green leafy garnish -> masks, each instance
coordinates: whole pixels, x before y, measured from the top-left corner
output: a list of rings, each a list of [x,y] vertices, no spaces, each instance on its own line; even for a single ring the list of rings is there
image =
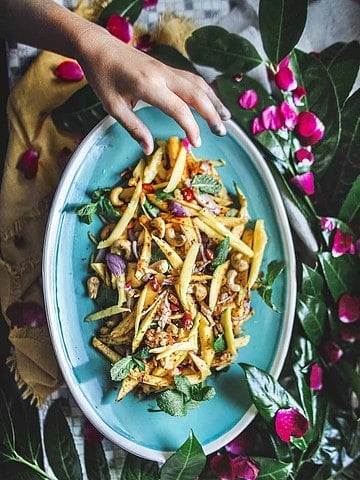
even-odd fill
[[[188,410],[197,407],[200,402],[212,399],[215,395],[215,391],[214,387],[207,386],[202,382],[192,385],[186,377],[178,375],[174,376],[175,388],[166,390],[157,395],[156,401],[159,408],[166,413],[170,414],[172,416],[185,416]]]
[[[164,200],[173,199],[174,197],[172,193],[165,192],[163,189],[160,189],[155,191],[155,196],[157,200]]]
[[[268,264],[267,272],[264,279],[259,279],[259,285],[257,291],[266,304],[275,311],[278,312],[277,308],[274,304],[272,300],[272,288],[273,284],[278,276],[282,273],[285,267],[285,263],[281,261],[274,260]]]
[[[110,370],[111,379],[114,381],[120,381],[124,379],[130,372],[133,368],[137,368],[140,372],[145,370],[145,365],[142,360],[149,358],[149,347],[142,347],[139,351],[132,355],[129,355],[121,359],[114,364]]]
[[[229,237],[225,237],[217,246],[216,250],[215,251],[215,257],[213,261],[211,263],[212,267],[216,268],[217,267],[225,262],[227,259],[230,247],[230,241]]]
[[[225,351],[226,347],[226,343],[225,338],[223,333],[220,333],[215,339],[213,343],[213,347],[216,353],[220,352]]]
[[[120,214],[113,206],[108,197],[108,195],[111,190],[110,188],[99,188],[94,191],[91,196],[91,203],[81,205],[76,208],[75,211],[80,218],[83,223],[89,224],[93,221],[95,214],[103,216],[106,220],[110,222],[115,221],[119,218]]]
[[[197,188],[200,192],[204,193],[208,193],[214,195],[218,195],[222,189],[222,185],[216,178],[211,175],[207,174],[200,174],[195,176],[192,180],[191,185],[193,188]]]
[[[152,218],[156,218],[159,214],[160,213],[160,209],[149,201],[146,197],[142,206],[144,211],[149,214]]]

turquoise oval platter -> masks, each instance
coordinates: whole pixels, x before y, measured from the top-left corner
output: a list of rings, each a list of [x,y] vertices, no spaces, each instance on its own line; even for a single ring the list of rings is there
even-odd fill
[[[237,361],[230,369],[211,379],[210,383],[216,388],[216,396],[190,412],[184,417],[172,417],[165,413],[150,411],[156,409],[155,400],[139,400],[132,393],[119,403],[115,402],[118,386],[110,380],[108,363],[89,343],[99,324],[95,322],[84,322],[85,316],[94,311],[93,301],[87,297],[86,287],[89,259],[94,247],[88,236],[89,231],[96,234],[101,224],[93,222],[90,226],[80,222],[74,211],[75,206],[89,202],[89,193],[99,187],[108,187],[116,184],[122,171],[135,164],[142,154],[140,147],[114,119],[107,117],[91,131],[77,149],[65,170],[54,197],[45,236],[43,260],[43,283],[45,303],[50,333],[57,360],[71,394],[86,417],[102,434],[115,444],[140,457],[162,462],[185,442],[191,431],[201,444],[206,455],[212,453],[230,441],[250,423],[256,413],[248,394],[243,372],[237,362],[244,362],[262,368],[278,378],[287,354],[292,330],[296,297],[295,258],[290,228],[280,195],[269,169],[260,153],[239,127],[231,121],[227,122],[227,134],[223,138],[213,135],[202,118],[195,114],[201,130],[202,146],[193,151],[197,157],[226,160],[226,165],[218,171],[230,192],[234,192],[233,182],[237,182],[247,198],[251,219],[264,218],[268,241],[263,263],[263,271],[272,260],[283,260],[287,266],[274,285],[274,301],[280,312],[275,312],[267,306],[256,292],[252,292],[252,304],[256,314],[245,324],[245,333],[251,337],[248,345],[241,349]],[[136,112],[147,125],[155,138],[166,138],[172,135],[184,136],[183,132],[173,120],[154,107],[143,105]]]

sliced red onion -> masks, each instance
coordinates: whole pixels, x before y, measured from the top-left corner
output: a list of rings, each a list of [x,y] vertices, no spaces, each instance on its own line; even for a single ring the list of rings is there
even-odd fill
[[[194,189],[194,196],[196,200],[201,206],[206,208],[212,212],[216,215],[218,215],[221,213],[221,209],[219,206],[209,194],[205,193],[197,193]]]
[[[182,206],[182,205],[175,201],[172,200],[168,202],[168,206],[170,213],[176,217],[189,217],[190,215],[186,208]]]
[[[106,254],[106,263],[110,271],[113,273],[115,277],[119,277],[125,273],[126,267],[126,262],[124,258],[120,255],[111,253]]]

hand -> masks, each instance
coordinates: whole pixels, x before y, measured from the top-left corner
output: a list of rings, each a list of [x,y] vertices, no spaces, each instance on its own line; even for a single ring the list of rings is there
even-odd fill
[[[132,110],[138,101],[142,100],[160,109],[166,114],[172,117],[184,130],[187,137],[192,145],[198,147],[201,143],[199,128],[191,112],[190,107],[194,108],[207,122],[211,130],[218,135],[225,135],[226,130],[222,121],[230,118],[230,113],[220,101],[210,86],[199,76],[189,72],[170,67],[114,37],[101,27],[95,25],[90,27],[78,37],[78,52],[77,59],[82,67],[87,79],[108,113],[119,121],[140,144],[146,154],[150,154],[154,147],[152,135],[146,126]]]

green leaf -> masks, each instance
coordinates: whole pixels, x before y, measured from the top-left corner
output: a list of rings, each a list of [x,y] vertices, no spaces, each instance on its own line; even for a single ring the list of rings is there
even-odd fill
[[[107,286],[103,283],[101,283],[99,287],[98,293],[96,298],[95,301],[96,305],[98,306],[100,310],[103,310],[116,304],[117,303],[118,295],[117,291],[112,288]]]
[[[253,45],[246,39],[238,35],[231,33],[219,26],[205,26],[194,31],[190,37],[186,40],[186,51],[192,61],[196,64],[212,67],[221,72],[231,75],[248,71],[263,63],[262,59]]]
[[[117,14],[126,18],[130,21],[130,23],[134,24],[141,12],[144,4],[144,0],[112,0],[107,7],[103,9],[98,19],[97,23],[103,26],[105,26],[110,16],[114,14]]]
[[[169,457],[161,469],[160,474],[160,480],[193,480],[200,474],[204,467],[206,462],[206,457],[201,445],[192,432],[191,432],[188,438],[180,448],[173,454]]]
[[[95,203],[90,203],[88,204],[82,205],[78,207],[75,209],[75,213],[80,217],[80,221],[87,224],[91,224],[97,211],[97,204]]]
[[[243,363],[238,364],[244,369],[246,379],[251,397],[259,413],[265,421],[269,423],[273,421],[276,413],[280,408],[295,408],[301,411],[300,407],[293,397],[268,373],[256,367]]]
[[[149,53],[149,55],[172,67],[198,74],[198,73],[193,64],[176,49],[168,45],[155,45]]]
[[[187,399],[191,398],[191,386],[190,382],[187,377],[180,375],[175,375],[174,377],[174,381],[177,392],[178,391],[184,394],[185,398]]]
[[[334,84],[340,106],[342,106],[347,98],[352,88],[359,70],[360,46],[359,41],[353,41],[349,43],[339,42],[330,46],[321,52],[320,59],[325,66]]]
[[[185,398],[183,393],[176,390],[169,390],[171,389],[163,391],[156,396],[156,401],[159,408],[166,413],[172,416],[185,416],[187,412],[187,408],[185,404]]]
[[[219,334],[215,339],[213,343],[213,347],[216,353],[217,352],[221,352],[225,350],[226,348],[226,343],[225,338],[223,333],[221,334]]]
[[[122,471],[121,478],[120,480],[158,480],[158,467],[156,463],[142,458],[137,457],[131,454],[127,454]]]
[[[313,55],[304,53],[299,50],[295,50],[292,55],[291,64],[294,69],[298,83],[305,87],[307,93],[304,99],[304,110],[309,110],[315,113],[325,126],[325,132],[323,137],[318,143],[313,146],[313,150],[316,160],[312,168],[319,175],[323,174],[329,166],[338,146],[340,137],[340,111],[337,97],[333,83],[324,65]]]
[[[340,210],[339,214],[339,218],[343,221],[349,223],[353,220],[358,213],[360,208],[360,175],[358,175],[348,193]]]
[[[0,387],[0,433],[1,443],[0,460],[2,460],[4,452],[7,454],[11,455],[11,454],[15,448],[15,434],[12,421],[8,404],[7,400],[4,393]]]
[[[306,23],[307,16],[308,0],[261,0],[259,6],[259,26],[264,49],[269,58],[273,63],[277,64],[292,51],[300,39]]]
[[[230,245],[230,241],[229,237],[225,237],[217,246],[215,252],[215,257],[213,261],[211,263],[212,267],[216,268],[218,266],[222,264],[226,261],[229,251]]]
[[[314,296],[298,293],[297,298],[296,309],[297,315],[309,340],[313,342],[315,345],[319,345],[322,339],[324,331],[327,308],[322,296]]]
[[[272,300],[272,295],[273,293],[272,288],[273,284],[280,274],[284,271],[285,267],[285,263],[282,261],[272,260],[268,265],[266,273],[264,279],[259,280],[259,287],[257,288],[257,292],[267,305],[275,311],[277,312],[279,311],[275,305]]]
[[[51,113],[51,117],[55,125],[59,130],[63,130],[75,134],[86,134],[102,120],[107,114],[98,98],[88,83],[78,90],[71,96],[63,104],[56,108]]]
[[[48,461],[52,469],[58,480],[82,480],[82,471],[79,456],[76,450],[73,438],[69,426],[61,408],[60,399],[54,401],[48,410],[44,423],[44,442]]]
[[[319,260],[325,277],[326,283],[335,302],[344,294],[354,291],[358,283],[358,278],[359,266],[355,259],[353,259],[351,255],[347,254],[339,257],[333,257],[330,252],[323,252],[318,255]]]
[[[286,480],[288,479],[293,468],[293,463],[286,463],[272,458],[255,456],[251,458],[254,460],[259,467],[259,473],[256,480]]]
[[[315,270],[306,264],[302,264],[302,275],[301,292],[306,295],[318,296],[323,294],[324,281],[322,276]]]
[[[89,442],[85,440],[84,443],[84,460],[86,472],[88,480],[110,480],[110,472],[109,468],[103,447],[101,442],[97,443]]]
[[[133,359],[131,355],[127,355],[129,356],[124,357],[119,360],[111,367],[110,371],[111,379],[114,381],[121,381],[125,378],[126,378],[134,366],[135,364]]]
[[[200,192],[204,193],[208,193],[213,195],[217,195],[221,192],[222,186],[220,182],[213,176],[208,174],[198,174],[191,180],[191,185],[193,188],[197,188]]]

